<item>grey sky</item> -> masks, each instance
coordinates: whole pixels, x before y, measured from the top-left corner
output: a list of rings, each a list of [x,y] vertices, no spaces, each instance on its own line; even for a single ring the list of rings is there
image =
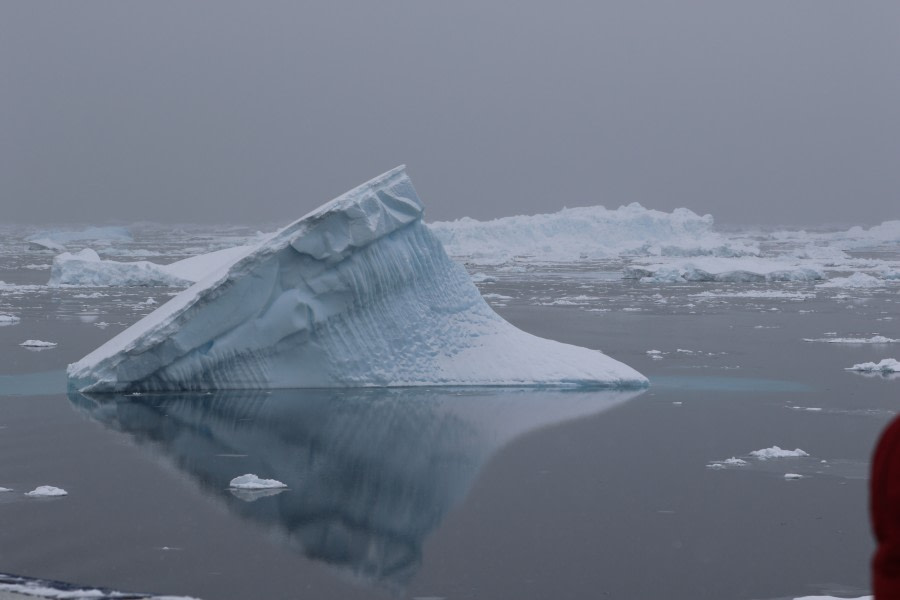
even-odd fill
[[[900,2],[814,0],[553,2],[414,1],[306,2],[52,2],[0,0],[0,221],[126,221],[257,222],[290,220],[349,188],[400,163],[406,163],[432,220],[469,216],[487,218],[593,204],[613,207],[634,201],[663,210],[684,206],[727,223],[798,224],[869,224],[900,217]]]

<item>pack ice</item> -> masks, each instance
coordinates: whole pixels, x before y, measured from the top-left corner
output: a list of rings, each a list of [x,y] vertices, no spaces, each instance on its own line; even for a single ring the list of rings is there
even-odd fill
[[[83,391],[103,392],[322,387],[460,385],[567,385],[615,387],[641,387],[647,385],[646,377],[600,352],[539,338],[517,329],[497,315],[482,298],[464,269],[449,259],[439,241],[422,222],[423,208],[403,167],[398,167],[335,199],[269,237],[257,247],[210,274],[69,368],[70,386]]]

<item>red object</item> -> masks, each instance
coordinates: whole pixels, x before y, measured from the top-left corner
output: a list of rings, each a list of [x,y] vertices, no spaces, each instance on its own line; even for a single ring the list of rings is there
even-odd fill
[[[870,484],[870,513],[874,534],[878,545],[872,561],[873,587],[875,600],[900,600],[900,416],[891,422],[881,435],[873,456]]]

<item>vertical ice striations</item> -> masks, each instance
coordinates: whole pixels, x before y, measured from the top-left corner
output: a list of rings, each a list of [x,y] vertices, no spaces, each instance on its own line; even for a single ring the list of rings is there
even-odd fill
[[[206,277],[69,368],[70,385],[84,391],[139,391],[323,387],[454,385],[592,385],[626,387],[646,385],[646,379],[636,371],[600,352],[534,337],[507,323],[486,304],[463,268],[450,260],[434,235],[422,224],[422,206],[402,166],[382,175],[328,203],[280,231],[242,257]]]

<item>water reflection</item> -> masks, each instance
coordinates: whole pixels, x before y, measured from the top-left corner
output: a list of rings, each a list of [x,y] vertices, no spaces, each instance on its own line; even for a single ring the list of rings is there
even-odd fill
[[[500,448],[518,436],[541,427],[597,413],[630,399],[641,391],[589,391],[482,389],[425,390],[421,389],[226,391],[204,394],[88,395],[70,392],[70,400],[96,420],[165,455],[211,494],[220,497],[234,513],[280,531],[287,543],[309,557],[347,571],[369,583],[403,588],[421,564],[424,539],[439,526],[446,513],[465,497],[483,464]],[[289,485],[282,493],[230,492],[227,488],[230,479],[247,472],[279,480]]]

